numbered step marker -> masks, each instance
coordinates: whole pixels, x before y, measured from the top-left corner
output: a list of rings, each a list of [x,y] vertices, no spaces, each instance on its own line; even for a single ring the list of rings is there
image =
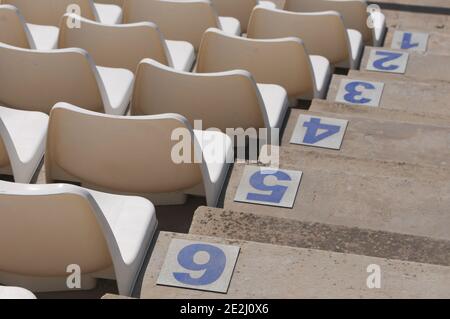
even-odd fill
[[[396,49],[401,49],[405,50],[425,52],[427,50],[429,35],[428,33],[402,31],[396,30],[394,33],[391,45],[391,48]]]
[[[291,139],[290,143],[331,149],[339,150],[341,147],[348,123],[347,120],[307,115],[303,114],[299,116],[299,117]]]
[[[363,81],[350,79],[341,80],[339,89],[337,93],[336,102],[337,102],[355,105],[361,105],[374,107],[378,107],[380,103],[384,87],[384,83],[378,82]]]
[[[237,260],[241,247],[225,245],[191,241],[179,239],[173,239],[170,244],[165,260],[157,281],[157,285],[162,285],[225,293],[227,293]]]
[[[366,68],[366,70],[380,72],[393,73],[404,74],[406,71],[409,55],[407,52],[402,52],[385,50],[381,49],[372,49],[370,53]]]
[[[235,201],[249,203],[289,208],[293,207],[300,183],[302,175],[301,171],[284,170],[267,167],[246,166],[235,196]]]

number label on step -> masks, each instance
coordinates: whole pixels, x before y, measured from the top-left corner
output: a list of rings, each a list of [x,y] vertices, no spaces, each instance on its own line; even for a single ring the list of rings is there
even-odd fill
[[[302,175],[301,171],[284,170],[267,167],[246,166],[235,196],[235,201],[249,203],[289,208],[293,207],[300,183]]]
[[[331,149],[340,150],[342,143],[348,123],[347,120],[338,119],[323,117],[313,116],[302,114],[299,117],[290,142],[292,144],[297,144]]]
[[[391,48],[396,49],[425,52],[427,50],[429,35],[428,33],[402,31],[396,30],[394,33],[391,45]]]
[[[370,53],[366,68],[366,70],[379,72],[394,73],[403,74],[406,72],[409,56],[408,52],[402,52],[385,50],[377,49],[372,49]]]
[[[157,281],[157,285],[162,285],[225,293],[227,293],[237,260],[239,254],[240,248],[236,246],[232,246],[192,241],[180,239],[172,239],[162,268]]]
[[[384,83],[376,82],[354,80],[352,79],[341,79],[340,86],[336,98],[336,102],[349,104],[356,105],[361,105],[375,107],[379,106],[383,91],[384,87]]]

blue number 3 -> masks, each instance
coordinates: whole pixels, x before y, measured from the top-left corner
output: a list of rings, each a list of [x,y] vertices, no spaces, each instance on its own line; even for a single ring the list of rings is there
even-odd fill
[[[192,277],[191,274],[182,272],[174,272],[173,275],[176,280],[184,284],[197,286],[208,285],[218,280],[224,271],[226,264],[226,257],[223,251],[219,248],[215,246],[206,244],[194,244],[184,247],[179,253],[177,259],[179,264],[186,269],[194,271],[205,271],[201,277],[197,278]],[[199,264],[194,261],[194,256],[199,252],[206,252],[209,256],[209,261],[203,264]]]
[[[373,66],[377,69],[390,71],[395,70],[399,68],[399,65],[393,65],[395,64],[387,65],[386,67],[385,63],[397,59],[403,55],[402,53],[398,53],[385,51],[376,51],[376,55],[379,56],[383,56],[383,58],[381,58],[373,62]]]
[[[345,89],[348,93],[344,95],[344,99],[348,102],[353,103],[358,103],[363,104],[368,103],[372,100],[370,99],[362,97],[363,92],[357,90],[358,85],[363,87],[363,88],[368,90],[371,89],[375,89],[374,85],[370,83],[358,81],[354,81],[356,82],[351,82],[346,85]],[[360,96],[361,96],[360,98],[356,98]]]
[[[276,203],[280,203],[288,187],[280,185],[269,186],[265,184],[265,178],[269,176],[276,176],[277,180],[286,181],[291,181],[291,177],[287,174],[283,172],[279,171],[267,171],[263,172],[259,171],[261,172],[257,172],[250,177],[250,185],[254,188],[258,190],[265,191],[271,191],[271,194],[267,195],[265,194],[249,193],[247,196],[247,200]]]

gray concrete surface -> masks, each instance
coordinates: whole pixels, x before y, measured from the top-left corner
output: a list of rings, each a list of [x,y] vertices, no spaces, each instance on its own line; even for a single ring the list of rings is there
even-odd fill
[[[210,237],[169,233],[160,233],[157,243],[148,264],[137,297],[146,298],[183,298],[187,299],[204,298],[432,298],[448,298],[450,294],[450,267],[408,262],[356,255],[271,245],[252,242],[222,239]],[[172,238],[178,238],[240,246],[241,250],[227,294],[216,293],[155,285],[156,281],[165,258],[169,244]],[[377,264],[381,270],[381,289],[368,289],[367,284],[368,273],[367,266]]]
[[[296,109],[291,110],[285,131],[282,140],[282,147],[303,150],[312,150],[320,154],[335,154],[367,159],[436,166],[450,169],[450,127],[446,126],[410,123],[401,121],[397,118],[393,120],[389,119],[390,113],[384,112],[375,112],[361,108],[356,112],[349,112],[346,106],[339,109],[333,109],[329,111],[314,112]],[[290,144],[291,137],[300,114],[305,114],[345,119],[350,120],[340,151],[300,145]],[[326,106],[327,101],[314,101],[311,109],[315,108],[314,103],[320,103]],[[342,113],[337,112],[342,109]]]
[[[440,14],[425,12],[419,12],[403,10],[382,9],[383,14],[386,16],[386,23],[389,28],[396,28],[406,30],[410,28],[414,28],[419,29],[425,31],[431,31],[447,33],[447,35],[450,31],[450,16],[445,14]]]
[[[258,207],[254,207],[254,212],[241,212],[208,207],[200,207],[196,210],[189,234],[210,236],[267,243],[278,245],[315,249],[409,261],[443,265],[450,266],[450,241],[383,231],[375,231],[358,227],[351,227],[322,223],[308,222],[273,216],[257,214]]]

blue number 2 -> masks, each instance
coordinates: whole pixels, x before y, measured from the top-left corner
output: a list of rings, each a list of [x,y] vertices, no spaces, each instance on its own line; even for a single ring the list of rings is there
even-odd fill
[[[344,95],[345,102],[346,101],[352,103],[356,103],[363,104],[371,102],[371,99],[366,98],[362,97],[363,92],[357,90],[357,86],[361,86],[368,90],[371,89],[375,89],[375,87],[373,84],[366,82],[354,81],[356,82],[351,82],[346,85],[345,89],[348,93]],[[361,96],[360,99],[356,97]]]
[[[268,195],[264,194],[251,193],[247,194],[247,200],[266,202],[276,203],[280,203],[288,187],[280,185],[269,186],[265,184],[265,178],[269,176],[274,176],[280,181],[291,181],[291,177],[287,174],[281,171],[273,171],[267,170],[269,171],[260,172],[262,171],[257,172],[250,177],[250,185],[254,188],[258,190],[265,191],[271,191],[271,194]]]
[[[383,58],[381,58],[373,62],[373,65],[376,69],[390,71],[395,70],[399,68],[399,65],[392,65],[394,64],[389,65],[385,65],[385,63],[397,59],[403,55],[402,53],[398,53],[385,51],[376,51],[375,55],[379,56],[383,56]]]
[[[226,257],[223,251],[219,248],[215,246],[206,244],[193,244],[185,247],[179,252],[177,260],[180,265],[185,268],[194,271],[200,271],[205,270],[202,276],[198,278],[194,278],[188,273],[178,272],[172,273],[176,280],[184,284],[197,286],[204,285],[209,285],[219,279],[225,269],[226,261]],[[194,261],[194,256],[199,252],[205,252],[209,254],[209,259],[207,263],[199,264]]]

